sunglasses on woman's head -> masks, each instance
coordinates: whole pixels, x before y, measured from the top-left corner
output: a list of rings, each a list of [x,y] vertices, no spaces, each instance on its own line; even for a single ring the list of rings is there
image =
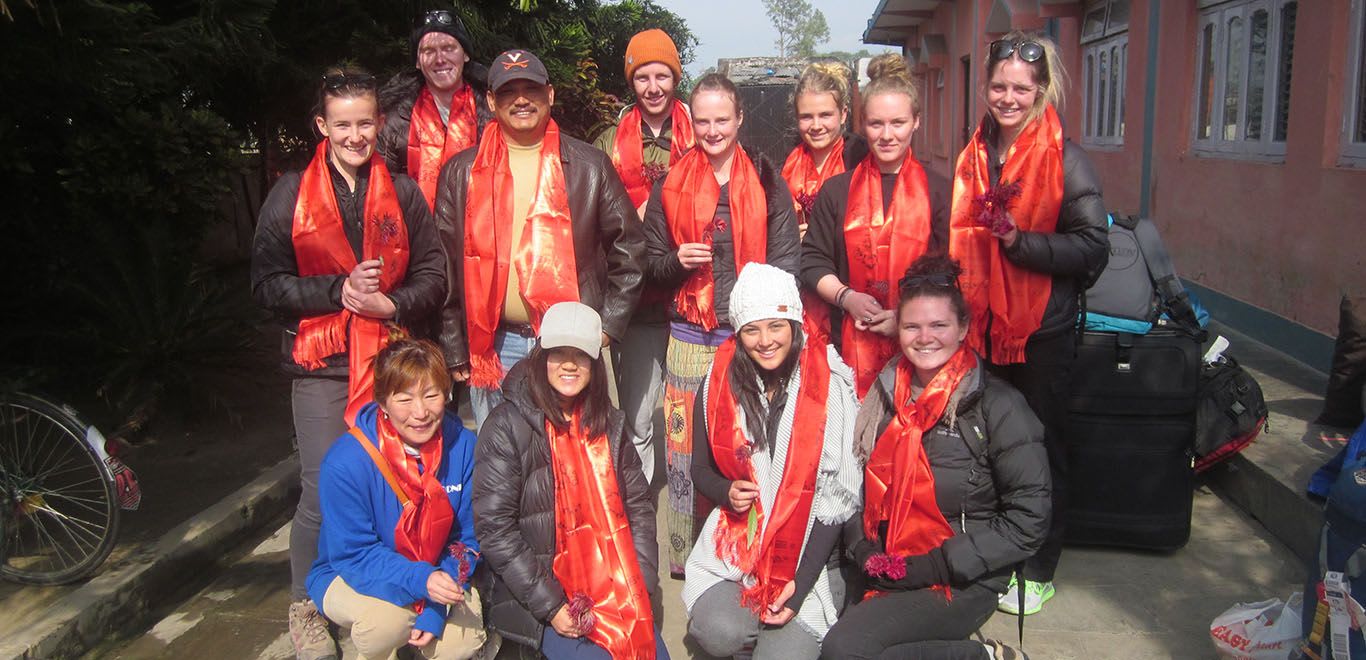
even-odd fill
[[[1013,54],[1018,54],[1019,59],[1028,63],[1035,63],[1044,57],[1045,52],[1042,45],[1032,40],[1016,41],[997,40],[991,43],[989,49],[993,60],[999,61],[1007,59]]]
[[[332,74],[323,76],[324,89],[332,91],[348,87],[372,88],[376,86],[376,80],[374,76],[369,74],[355,74],[351,75],[343,74]]]
[[[448,10],[431,10],[426,13],[423,20],[423,26],[436,24],[443,25],[450,25],[455,22],[455,18],[452,12]]]
[[[907,288],[913,288],[927,285],[937,287],[951,287],[957,279],[951,275],[939,273],[935,274],[919,276],[911,276],[904,279],[903,286]]]

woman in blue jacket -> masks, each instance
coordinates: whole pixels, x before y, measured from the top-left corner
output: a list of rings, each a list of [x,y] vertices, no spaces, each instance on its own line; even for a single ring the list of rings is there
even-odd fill
[[[445,406],[451,384],[440,349],[430,342],[399,338],[380,352],[375,361],[375,401],[360,410],[353,428],[334,443],[323,461],[319,485],[323,517],[318,556],[307,579],[308,593],[326,618],[351,630],[351,638],[363,658],[386,658],[406,644],[417,647],[425,658],[469,658],[479,651],[485,640],[479,596],[469,580],[480,562],[469,497],[476,437]]]

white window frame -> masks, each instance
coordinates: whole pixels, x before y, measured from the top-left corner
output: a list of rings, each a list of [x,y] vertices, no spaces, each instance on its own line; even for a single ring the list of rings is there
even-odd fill
[[[1102,22],[1100,30],[1081,35],[1082,53],[1082,96],[1083,102],[1082,141],[1084,145],[1110,150],[1118,149],[1124,145],[1127,68],[1128,21],[1113,15],[1113,6],[1118,3],[1129,3],[1131,0],[1092,0],[1084,7],[1084,18],[1099,13]],[[1107,55],[1106,80],[1100,80],[1099,60],[1102,54]],[[1112,122],[1108,112],[1113,106],[1114,114]]]
[[[1194,54],[1196,58],[1195,67],[1191,131],[1192,151],[1198,155],[1284,163],[1286,142],[1275,140],[1276,113],[1279,109],[1279,77],[1282,37],[1281,18],[1283,7],[1297,0],[1235,0],[1224,2],[1203,2],[1197,26]],[[1256,140],[1245,140],[1249,72],[1251,17],[1259,9],[1267,12],[1265,75],[1262,100],[1262,136]],[[1236,133],[1232,139],[1223,138],[1227,58],[1228,22],[1235,17],[1241,18],[1243,27],[1243,50],[1237,55],[1243,59],[1239,84],[1239,117],[1236,121]],[[1206,138],[1199,136],[1201,91],[1200,86],[1206,64],[1203,60],[1205,27],[1213,24],[1213,69],[1211,97],[1211,136]]]
[[[1361,115],[1365,82],[1362,77],[1363,56],[1366,54],[1366,24],[1366,0],[1353,0],[1350,11],[1349,46],[1349,57],[1345,90],[1345,99],[1342,126],[1340,160],[1341,165],[1355,167],[1366,167],[1366,142],[1354,140],[1358,128],[1355,123]]]

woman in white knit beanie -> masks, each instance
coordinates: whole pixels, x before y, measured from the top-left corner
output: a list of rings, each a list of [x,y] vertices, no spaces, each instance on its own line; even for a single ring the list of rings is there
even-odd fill
[[[754,658],[814,659],[845,598],[836,549],[842,524],[860,510],[862,472],[852,453],[853,424],[858,413],[852,373],[829,345],[804,345],[801,299],[793,276],[773,266],[754,262],[744,267],[729,297],[729,313],[737,332],[720,346],[695,406],[692,475],[697,491],[719,505],[708,517],[687,562],[683,598],[689,613],[689,634],[711,655],[729,656],[752,648]]]

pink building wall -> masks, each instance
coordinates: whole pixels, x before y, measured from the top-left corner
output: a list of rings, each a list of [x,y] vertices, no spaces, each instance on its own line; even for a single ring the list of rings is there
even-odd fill
[[[1300,0],[1296,25],[1289,121],[1284,162],[1274,163],[1197,155],[1191,150],[1198,10],[1196,0],[1167,0],[1160,3],[1149,214],[1158,222],[1181,277],[1329,336],[1336,333],[1339,295],[1366,290],[1366,169],[1338,166],[1339,138],[1348,62],[1351,0]],[[923,75],[922,126],[915,140],[916,154],[932,168],[949,175],[963,142],[964,103],[973,128],[984,112],[981,63],[986,47],[1006,8],[1015,27],[1042,28],[1047,18],[1033,0],[963,0],[941,3],[907,40],[907,52],[918,54],[916,71]],[[1117,212],[1138,213],[1143,202],[1142,180],[1150,2],[1159,0],[1133,0],[1128,25],[1128,56],[1125,77],[1125,135],[1122,147],[1086,146],[1102,180],[1107,207]],[[1079,33],[1081,3],[1048,6],[1072,83],[1062,116],[1070,138],[1080,142],[1083,109]],[[944,35],[947,53],[931,55],[922,49],[922,35]],[[970,80],[964,87],[962,57],[970,57]]]

